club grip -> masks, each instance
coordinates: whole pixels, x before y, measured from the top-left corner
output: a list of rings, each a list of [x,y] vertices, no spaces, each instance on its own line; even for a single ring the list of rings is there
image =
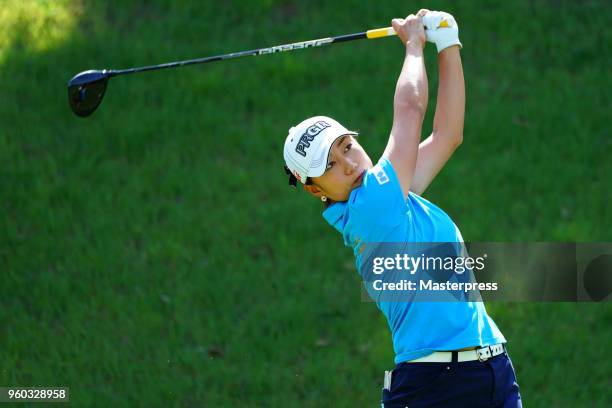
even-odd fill
[[[367,38],[370,39],[380,38],[395,35],[397,35],[392,27],[385,27],[387,28],[383,28],[368,30],[366,33]]]
[[[391,27],[387,27],[383,28],[373,29],[367,31],[366,33],[367,39],[374,39],[379,38],[396,35],[395,30]],[[449,27],[448,23],[446,20],[442,20],[438,28],[441,27]]]

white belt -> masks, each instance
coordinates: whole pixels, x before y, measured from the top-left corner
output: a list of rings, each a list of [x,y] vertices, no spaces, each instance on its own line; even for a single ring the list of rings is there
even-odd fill
[[[473,350],[457,351],[457,362],[475,361],[477,360],[483,362],[491,358],[504,353],[505,350],[504,343],[481,347]],[[449,351],[447,352],[435,352],[426,356],[412,360],[406,362],[410,363],[430,362],[443,363],[448,363],[452,362],[452,354],[455,352]]]

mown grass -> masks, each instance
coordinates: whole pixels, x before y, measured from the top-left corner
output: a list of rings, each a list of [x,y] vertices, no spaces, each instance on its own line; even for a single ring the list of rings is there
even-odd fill
[[[0,187],[1,349],[0,385],[70,386],[73,406],[377,407],[383,370],[392,366],[392,348],[385,321],[372,304],[362,303],[350,251],[320,216],[320,206],[303,193],[288,190],[280,151],[288,127],[313,114],[327,114],[360,131],[362,143],[375,159],[382,152],[392,121],[392,97],[403,54],[397,39],[361,42],[112,79],[102,106],[87,121],[75,117],[67,107],[65,83],[74,73],[91,68],[121,68],[216,54],[347,33],[388,25],[391,18],[414,12],[420,5],[401,2],[327,2],[251,1],[247,2],[145,1],[8,1],[0,13]],[[611,241],[609,91],[610,31],[605,29],[612,13],[606,1],[514,1],[491,4],[436,1],[424,6],[453,12],[460,24],[468,99],[464,144],[425,195],[453,216],[468,241]],[[487,306],[508,339],[526,406],[609,406],[611,366],[606,351],[612,339],[610,304],[497,304]],[[431,130],[436,86],[435,48],[427,47],[430,105],[425,131]]]

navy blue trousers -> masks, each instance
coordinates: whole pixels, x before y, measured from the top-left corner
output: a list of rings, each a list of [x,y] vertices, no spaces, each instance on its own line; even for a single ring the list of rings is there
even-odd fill
[[[520,393],[513,366],[506,352],[483,362],[477,361],[445,363],[400,363],[393,369],[390,390],[383,389],[382,404],[384,408],[408,408],[429,407],[476,408],[480,407],[511,408],[522,407]]]

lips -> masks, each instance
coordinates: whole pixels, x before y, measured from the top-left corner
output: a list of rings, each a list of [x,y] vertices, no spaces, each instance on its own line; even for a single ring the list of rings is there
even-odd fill
[[[356,187],[360,185],[364,175],[366,171],[364,169],[355,180],[353,184]]]

